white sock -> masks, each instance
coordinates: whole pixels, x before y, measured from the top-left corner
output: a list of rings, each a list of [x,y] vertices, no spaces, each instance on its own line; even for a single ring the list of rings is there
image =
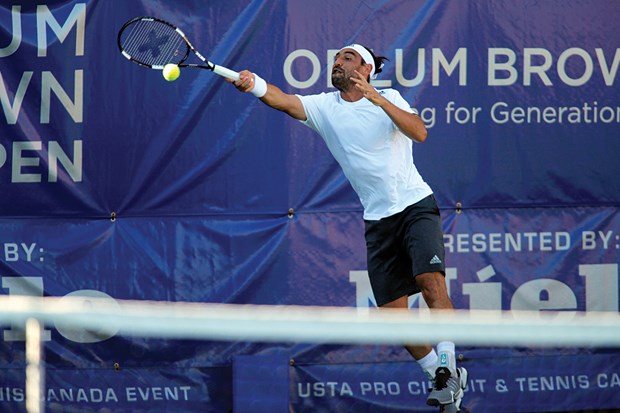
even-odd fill
[[[455,344],[452,342],[444,341],[437,344],[437,351],[439,360],[437,366],[438,367],[447,367],[452,372],[456,372],[456,367]]]
[[[429,380],[434,380],[435,375],[435,371],[437,367],[438,363],[438,356],[435,350],[433,348],[428,354],[421,359],[417,360],[418,363],[422,368],[426,375]]]

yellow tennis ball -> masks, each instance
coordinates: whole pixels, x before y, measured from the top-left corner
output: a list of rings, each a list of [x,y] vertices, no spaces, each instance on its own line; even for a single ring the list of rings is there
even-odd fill
[[[175,64],[166,64],[163,69],[162,72],[164,78],[168,81],[173,81],[177,79],[180,75],[180,71],[179,67]]]

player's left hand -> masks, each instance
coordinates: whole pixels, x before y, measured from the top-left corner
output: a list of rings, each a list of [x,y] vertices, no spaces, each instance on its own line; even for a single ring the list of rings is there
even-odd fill
[[[380,95],[374,87],[368,83],[366,79],[361,73],[354,69],[354,76],[351,77],[351,80],[355,83],[355,87],[359,90],[366,99],[370,100],[373,104],[380,107],[385,99],[382,95]]]

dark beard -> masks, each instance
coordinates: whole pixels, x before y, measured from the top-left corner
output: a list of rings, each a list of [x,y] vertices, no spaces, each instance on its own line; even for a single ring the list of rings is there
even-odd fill
[[[351,86],[351,81],[347,78],[345,73],[343,72],[332,72],[332,78],[331,76],[332,83],[334,87],[342,92],[344,92],[348,91]]]

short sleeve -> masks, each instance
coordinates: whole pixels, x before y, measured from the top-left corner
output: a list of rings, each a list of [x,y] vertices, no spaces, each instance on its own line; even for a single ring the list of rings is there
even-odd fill
[[[392,90],[393,92],[391,101],[398,107],[408,112],[418,115],[418,111],[410,106],[408,102],[404,99],[398,91],[394,90]]]
[[[303,105],[306,116],[306,120],[301,122],[315,131],[320,132],[319,129],[321,114],[320,108],[321,102],[324,98],[325,92],[317,95],[306,95],[308,96],[297,95]]]

